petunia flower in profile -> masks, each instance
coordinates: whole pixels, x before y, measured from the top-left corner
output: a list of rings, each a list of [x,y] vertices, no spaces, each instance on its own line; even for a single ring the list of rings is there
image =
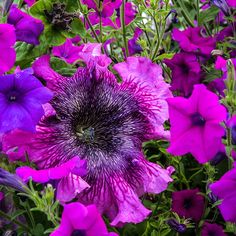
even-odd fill
[[[227,113],[225,107],[219,103],[217,95],[208,90],[204,85],[195,85],[192,95],[188,98],[178,97],[168,99],[170,120],[171,129],[170,130],[171,136],[169,149],[168,147],[168,152],[174,155],[183,155],[189,153],[191,153],[199,163],[205,163],[211,160],[221,150],[223,145],[221,140],[225,133],[224,129],[219,123],[226,120]]]
[[[187,229],[186,225],[184,224],[179,223],[176,219],[170,219],[165,222],[170,226],[171,229],[179,233],[184,233]]]
[[[201,233],[201,236],[213,236],[211,235],[220,236],[226,236],[226,235],[223,230],[223,227],[217,224],[212,224],[207,222],[206,221],[203,225]]]
[[[36,182],[41,183],[46,183],[54,179],[54,185],[56,185],[57,199],[62,202],[66,202],[71,200],[79,193],[90,186],[79,176],[84,176],[86,173],[86,160],[80,160],[79,157],[75,157],[70,160],[57,167],[47,169],[39,170],[32,169],[31,167],[25,166],[19,167],[16,169],[16,173],[25,183],[30,179]]]
[[[0,105],[0,132],[4,133],[12,130],[18,128],[29,131],[34,132],[36,125],[43,115],[44,111],[42,105],[50,100],[53,96],[52,92],[42,85],[40,81],[32,75],[33,71],[31,69],[27,69],[22,71],[15,74],[0,76]]]
[[[216,90],[221,96],[225,96],[224,91],[225,88],[226,90],[225,80],[227,77],[227,60],[220,56],[217,56],[215,63],[215,69],[220,70],[222,71],[222,75],[221,77],[214,80],[209,83],[208,88],[211,90]],[[233,64],[235,69],[235,74],[236,72],[236,59],[234,58],[231,59],[231,60]]]
[[[204,197],[199,194],[199,190],[197,189],[194,189],[190,190],[185,190],[174,192],[172,194],[172,211],[176,212],[179,216],[187,218],[191,218],[195,221],[199,221],[201,218],[203,214],[204,210]]]
[[[227,123],[227,125],[230,129],[231,133],[231,136],[232,140],[231,141],[233,145],[236,145],[236,114],[234,114]]]
[[[222,202],[218,207],[225,221],[229,221],[235,223],[236,223],[236,211],[235,200],[236,192],[235,188],[236,180],[235,178],[236,174],[236,170],[235,166],[234,168],[224,174],[219,180],[209,186],[213,194],[217,196]]]
[[[143,221],[151,212],[141,204],[139,197],[147,192],[158,194],[166,189],[168,185],[172,180],[171,175],[174,170],[172,166],[165,169],[158,165],[147,161],[142,151],[142,142],[155,138],[162,138],[168,136],[168,132],[164,131],[163,124],[168,117],[166,98],[170,97],[171,93],[161,74],[161,68],[146,58],[129,58],[126,63],[117,64],[116,70],[120,72],[124,68],[126,72],[122,83],[118,83],[113,74],[107,70],[97,74],[97,67],[92,68],[79,68],[76,74],[70,78],[59,77],[53,72],[50,79],[52,84],[55,78],[55,83],[52,87],[54,94],[54,98],[50,103],[57,113],[42,120],[37,127],[36,136],[30,140],[30,160],[36,163],[39,169],[45,169],[57,167],[68,161],[76,155],[87,161],[87,173],[83,178],[91,187],[81,192],[77,197],[80,202],[87,204],[95,204],[100,213],[107,215],[114,225],[130,222],[137,223]],[[36,62],[37,70],[41,72],[41,78],[48,78],[52,69],[40,64],[40,59]],[[12,132],[4,136],[12,135]]]
[[[0,169],[0,187],[1,185],[3,186],[10,187],[16,190],[21,192],[25,192],[24,187],[26,186],[20,178],[15,174],[13,174],[1,168]]]
[[[90,205],[86,206],[78,202],[72,202],[74,203],[65,204],[64,207],[61,220],[60,226],[49,235],[52,236],[78,236],[82,235],[91,236],[117,236],[117,234],[113,232],[109,232],[107,231],[106,226],[95,205]]]
[[[0,49],[1,53],[0,58],[0,75],[1,75],[6,72],[12,68],[15,62],[16,57],[16,53],[13,47],[14,47],[15,42],[16,40],[15,29],[12,25],[8,24],[0,24]]]
[[[194,84],[199,84],[200,82],[201,76],[200,74],[201,70],[200,65],[197,59],[196,55],[189,53],[182,52],[174,55],[175,56],[171,59],[165,59],[164,62],[172,71],[172,75],[171,88],[172,91],[178,91],[180,95],[186,96],[186,97],[190,95],[192,92]]]
[[[143,50],[141,46],[137,43],[138,38],[142,35],[143,31],[139,28],[137,27],[134,32],[134,35],[132,39],[128,40],[128,45],[129,55],[131,56],[135,54],[141,53]]]
[[[30,44],[37,45],[39,44],[39,37],[43,31],[44,30],[44,26],[41,20],[34,18],[26,13],[17,8],[17,5],[13,4],[11,7],[7,20],[8,23],[11,24],[15,27],[16,36],[16,40],[19,41],[23,41]]]
[[[173,29],[172,37],[173,39],[174,40],[178,42],[181,49],[186,52],[192,52],[197,53],[204,56],[210,56],[212,50],[215,49],[216,43],[214,38],[212,37],[205,37],[203,32],[203,28],[199,27],[190,27],[181,32],[178,28]]]
[[[74,46],[71,40],[72,39],[66,39],[66,42],[63,44],[59,46],[54,46],[52,50],[52,54],[55,56],[59,57],[63,59],[68,63],[72,64],[80,58],[79,56],[79,52],[81,52],[82,48],[82,46]]]

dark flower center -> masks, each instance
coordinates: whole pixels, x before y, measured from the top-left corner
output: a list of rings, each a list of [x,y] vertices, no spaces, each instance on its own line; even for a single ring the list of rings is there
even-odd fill
[[[72,236],[86,236],[86,232],[83,230],[74,230],[71,235]]]
[[[191,115],[192,124],[195,126],[204,126],[205,122],[206,122],[204,118],[201,114],[197,113]]]
[[[52,132],[48,132],[42,133],[42,137],[39,136],[38,144],[40,149],[45,151],[46,157],[50,151],[50,157],[47,164],[43,163],[42,167],[48,167],[55,166],[64,162],[77,155],[87,160],[88,165],[88,173],[92,173],[95,175],[103,169],[107,171],[120,171],[130,167],[132,160],[136,158],[137,153],[140,152],[145,135],[148,131],[149,127],[149,123],[141,108],[138,100],[134,96],[133,91],[125,86],[119,85],[105,78],[99,78],[86,72],[85,76],[82,74],[70,80],[64,80],[59,86],[58,91],[51,103],[58,116],[48,117],[41,125],[47,129],[52,129]]]
[[[188,75],[189,73],[189,69],[187,65],[186,64],[182,64],[181,67],[182,68],[182,72],[184,75]]]
[[[217,236],[218,234],[218,232],[215,232],[211,230],[209,231],[208,232],[208,236]]]
[[[70,25],[74,19],[75,18],[77,17],[76,14],[66,12],[66,5],[62,3],[54,3],[52,7],[51,13],[46,10],[44,10],[45,15],[48,21],[56,28],[64,30],[71,31],[71,29]]]
[[[189,209],[192,207],[192,199],[191,198],[188,198],[184,199],[184,208],[188,210]]]
[[[7,95],[7,99],[9,102],[13,102],[17,101],[19,97],[19,93],[16,91],[10,91]]]

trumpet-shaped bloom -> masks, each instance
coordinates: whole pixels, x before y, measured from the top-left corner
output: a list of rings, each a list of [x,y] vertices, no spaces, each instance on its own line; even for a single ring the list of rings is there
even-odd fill
[[[188,96],[192,93],[193,88],[194,84],[196,84],[200,83],[200,74],[201,70],[200,65],[197,59],[196,55],[182,52],[182,53],[175,54],[173,58],[164,60],[165,64],[172,70],[172,75],[171,90],[176,91],[178,91],[181,95]]]
[[[74,235],[99,236],[116,236],[117,234],[113,232],[108,232],[106,228],[106,226],[95,205],[91,205],[85,206],[82,204],[78,202],[73,202],[75,203],[65,204],[64,207],[61,222],[59,227],[55,231],[50,234],[50,236],[70,236]]]
[[[204,197],[198,194],[199,190],[198,189],[195,189],[191,190],[185,190],[174,192],[172,195],[172,210],[178,214],[179,216],[187,218],[191,218],[196,221],[199,221],[204,211]]]
[[[1,53],[0,58],[0,75],[6,72],[12,68],[15,62],[16,57],[16,53],[13,47],[15,43],[16,39],[15,33],[15,29],[12,25],[8,24],[0,24],[0,49]]]
[[[23,41],[30,44],[38,45],[39,43],[39,37],[43,31],[44,30],[44,26],[41,20],[34,18],[17,8],[17,5],[13,4],[11,7],[8,18],[7,17],[7,22],[15,27],[16,36],[16,40],[19,41]]]
[[[80,51],[81,53],[82,47],[80,46],[74,46],[71,40],[69,39],[67,39],[65,43],[59,46],[54,46],[52,52],[54,56],[57,56],[63,59],[68,63],[72,64],[77,60],[80,58],[79,55]]]
[[[133,38],[129,40],[128,41],[128,45],[129,55],[131,56],[137,53],[143,52],[142,51],[142,49],[140,45],[138,44],[137,43],[138,38],[140,37],[143,32],[140,28],[136,28],[134,34]]]
[[[128,222],[138,223],[145,219],[151,212],[141,204],[139,197],[146,192],[157,193],[164,191],[172,180],[170,176],[174,169],[170,167],[164,169],[159,165],[147,161],[142,152],[142,142],[150,139],[154,134],[159,137],[163,137],[165,133],[162,124],[168,117],[166,98],[172,96],[161,75],[161,68],[154,64],[148,59],[143,58],[135,59],[130,58],[127,64],[121,63],[116,66],[117,71],[123,71],[119,68],[126,68],[128,78],[119,84],[112,74],[108,71],[97,73],[97,67],[91,68],[79,68],[78,72],[71,78],[56,77],[58,75],[52,72],[51,83],[55,75],[54,98],[50,103],[55,110],[56,114],[41,120],[35,137],[30,140],[30,159],[36,163],[41,170],[59,166],[77,155],[87,161],[87,173],[83,178],[91,187],[77,195],[78,200],[87,204],[95,204],[100,212],[106,214],[112,221],[112,225]],[[40,69],[40,61],[36,64],[44,79],[52,69],[46,69],[44,63]],[[149,70],[149,74],[145,74]]]
[[[212,50],[215,49],[216,43],[214,38],[212,37],[205,37],[202,31],[204,30],[200,27],[198,27],[192,28],[190,27],[185,30],[181,31],[176,28],[173,31],[172,38],[179,43],[180,48],[185,51],[187,52],[191,52],[198,53],[204,56],[210,56]]]
[[[210,188],[214,195],[215,195],[220,199],[222,200],[222,203],[218,206],[222,215],[226,222],[227,221],[228,221],[236,223],[236,207],[234,203],[235,201],[236,192],[235,188],[236,180],[235,175],[236,177],[236,168],[233,168],[233,169],[227,172],[219,180],[214,183],[210,185]]]
[[[190,153],[194,156],[199,163],[205,163],[212,159],[222,148],[221,138],[225,133],[224,128],[219,124],[226,119],[226,110],[224,106],[219,104],[218,96],[206,89],[205,85],[195,85],[192,95],[188,99],[179,97],[168,99],[170,120],[170,126],[171,124],[170,132],[171,134],[169,152],[174,155],[182,155]]]
[[[33,71],[30,69],[25,70],[15,74],[0,76],[0,113],[0,132],[7,132],[12,130],[18,128],[29,131],[35,131],[35,127],[38,122],[43,115],[44,111],[42,105],[47,102],[52,98],[53,94],[47,88],[43,86],[39,80],[32,75]]]

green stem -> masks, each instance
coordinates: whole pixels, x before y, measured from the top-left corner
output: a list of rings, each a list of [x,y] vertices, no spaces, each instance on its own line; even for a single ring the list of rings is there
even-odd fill
[[[199,27],[200,14],[200,10],[199,3],[200,5],[199,0],[196,0],[197,16],[197,20],[198,24]]]
[[[123,38],[125,49],[125,53],[127,58],[129,56],[128,45],[126,35],[125,20],[125,0],[122,0],[121,13],[120,18],[121,16],[120,21],[121,19],[121,25]]]
[[[6,213],[1,210],[0,211],[0,216],[12,222],[13,223],[17,224],[18,225],[23,228],[26,232],[30,232],[30,230],[27,226],[15,219],[11,219],[11,216],[7,215]]]
[[[91,23],[87,15],[88,14],[83,14],[85,19],[85,22],[86,20],[88,24],[97,42],[100,43],[100,41]],[[82,6],[80,0],[77,1],[80,11],[82,12]]]
[[[185,19],[188,24],[192,27],[194,27],[194,24],[191,19],[183,2],[181,1],[183,0],[175,0],[176,4],[179,5],[180,9],[181,8],[180,12],[181,10],[181,13]]]

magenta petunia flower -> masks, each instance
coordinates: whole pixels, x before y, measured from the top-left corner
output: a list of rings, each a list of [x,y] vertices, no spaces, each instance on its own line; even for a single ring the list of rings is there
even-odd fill
[[[36,1],[37,0],[24,0],[25,3],[27,3],[27,5],[31,7]]]
[[[75,203],[66,204],[64,205],[64,209],[62,215],[61,223],[59,227],[49,235],[52,236],[75,236],[79,235],[94,236],[117,236],[117,234],[113,232],[108,232],[106,228],[106,226],[95,205],[91,205],[85,206],[82,204],[78,202],[73,202]]]
[[[83,46],[74,46],[71,40],[72,39],[66,39],[66,42],[63,44],[59,46],[54,46],[52,50],[52,54],[55,56],[59,57],[63,59],[68,63],[72,64],[80,58],[79,55],[79,54],[81,51]]]
[[[209,83],[208,88],[213,91],[216,90],[220,95],[225,96],[224,91],[224,89],[226,89],[225,81],[224,81],[227,77],[227,60],[226,60],[222,57],[218,55],[215,64],[215,69],[223,71],[222,72],[222,77],[218,78],[214,80]],[[236,68],[236,60],[236,59],[232,58],[231,60],[233,63],[235,68]],[[236,69],[235,72],[236,74]]]
[[[182,52],[174,55],[175,56],[171,59],[165,59],[164,62],[172,71],[172,75],[171,90],[176,91],[177,91],[181,94],[179,95],[188,96],[192,93],[194,83],[195,84],[199,84],[200,82],[201,75],[200,74],[201,70],[200,65],[197,59],[196,55],[189,53]]]
[[[201,232],[201,236],[213,236],[211,235],[220,236],[226,236],[226,235],[223,230],[223,227],[217,224],[213,224],[206,222],[203,225],[202,231]]]
[[[86,173],[86,160],[81,160],[77,157],[75,157],[70,160],[57,167],[46,169],[40,170],[36,170],[31,168],[27,166],[23,166],[16,169],[16,174],[26,183],[31,177],[33,181],[40,183],[45,183],[51,180],[55,180],[54,184],[57,190],[57,199],[62,202],[66,202],[72,199],[79,193],[90,186],[79,176],[84,176]]]
[[[132,39],[128,40],[128,45],[129,55],[131,56],[137,53],[137,54],[142,52],[143,51],[142,47],[138,44],[137,43],[138,38],[140,37],[143,32],[140,28],[137,27],[134,32],[134,35]]]
[[[140,88],[140,95],[146,97],[148,102],[147,107],[151,112],[148,116],[149,121],[152,125],[152,131],[147,135],[152,138],[169,138],[169,131],[164,131],[163,126],[164,122],[168,119],[168,106],[166,100],[167,98],[171,98],[172,94],[169,89],[169,85],[165,83],[162,74],[162,70],[160,66],[151,62],[151,60],[144,57],[128,57],[126,62],[119,63],[114,66],[114,69],[118,71],[124,82],[134,82],[139,84]]]
[[[236,209],[235,200],[236,192],[235,188],[236,180],[235,178],[236,174],[236,168],[233,168],[233,169],[227,172],[219,180],[214,183],[210,185],[210,188],[214,195],[215,195],[220,199],[222,200],[222,203],[218,206],[225,221],[228,221],[236,223]]]
[[[125,25],[128,25],[134,20],[137,13],[136,6],[131,2],[126,2],[125,5]],[[108,17],[102,17],[102,26],[109,26],[117,29],[121,27],[120,16],[120,7],[119,7],[115,9],[116,11],[116,16],[115,21],[113,21]],[[94,25],[99,23],[100,21],[100,17],[98,12],[90,12],[89,14],[89,18],[92,24]]]
[[[210,56],[212,50],[215,49],[216,43],[214,38],[212,37],[205,37],[203,31],[202,27],[198,27],[192,28],[190,27],[185,30],[181,32],[178,28],[173,29],[172,38],[179,43],[180,48],[185,51],[187,52],[191,52],[198,53],[201,55],[206,56]]]
[[[119,84],[114,76],[108,71],[96,73],[97,67],[91,68],[79,68],[78,72],[71,78],[60,77],[55,79],[54,92],[54,99],[50,102],[57,114],[41,119],[36,136],[31,139],[30,159],[36,163],[41,170],[59,166],[77,155],[87,161],[87,173],[84,179],[91,187],[83,191],[77,196],[78,200],[86,204],[95,204],[101,213],[106,214],[112,221],[112,225],[129,222],[137,223],[143,221],[151,212],[140,203],[139,197],[147,192],[158,193],[164,191],[172,180],[170,176],[174,169],[170,166],[165,170],[158,165],[147,161],[142,152],[142,142],[146,141],[155,136],[162,137],[166,135],[162,125],[168,117],[166,98],[172,96],[161,75],[161,68],[146,58],[128,58],[128,62],[118,64],[115,69],[121,72],[123,67],[126,72],[123,82]],[[44,63],[40,69],[40,61],[35,63],[43,78],[47,77],[51,69],[47,69]],[[53,77],[58,75],[52,73],[51,82]]]
[[[101,10],[98,9],[98,5],[97,5],[96,1],[92,0],[83,0],[82,2],[88,6],[90,8],[94,9],[98,15],[99,16],[101,16],[103,18],[107,18],[111,17],[115,10],[116,9],[120,7],[122,3],[122,0],[105,0],[101,3],[102,5]]]
[[[168,99],[170,120],[170,126],[171,124],[170,132],[171,134],[169,152],[174,155],[182,155],[190,153],[194,156],[199,163],[205,163],[212,159],[218,152],[222,150],[222,143],[221,138],[224,136],[225,132],[224,128],[219,123],[225,120],[227,113],[225,107],[219,103],[217,95],[211,92],[203,85],[195,85],[192,95],[188,99],[179,97]]]
[[[13,47],[15,43],[16,39],[15,33],[15,29],[12,25],[6,24],[0,24],[0,49],[1,53],[0,58],[0,75],[1,75],[6,72],[12,68],[15,62],[16,57],[16,53]]]
[[[202,195],[198,194],[199,190],[197,189],[194,189],[190,190],[185,190],[174,192],[173,191],[172,198],[172,211],[176,212],[179,216],[187,218],[191,218],[195,221],[199,221],[201,218],[203,214],[204,210],[204,198]]]
[[[34,18],[26,13],[17,8],[17,4],[13,4],[11,7],[7,20],[8,23],[13,25],[15,27],[16,31],[16,40],[19,41],[23,41],[30,44],[38,45],[39,43],[39,37],[43,31],[44,30],[44,26],[41,20]]]
[[[53,96],[51,92],[45,87],[32,75],[33,71],[30,69],[25,70],[15,74],[0,76],[0,105],[0,109],[1,113],[0,118],[0,132],[7,132],[12,130],[18,128],[29,131],[35,131],[35,126],[43,115],[44,111],[42,105],[50,100]]]

